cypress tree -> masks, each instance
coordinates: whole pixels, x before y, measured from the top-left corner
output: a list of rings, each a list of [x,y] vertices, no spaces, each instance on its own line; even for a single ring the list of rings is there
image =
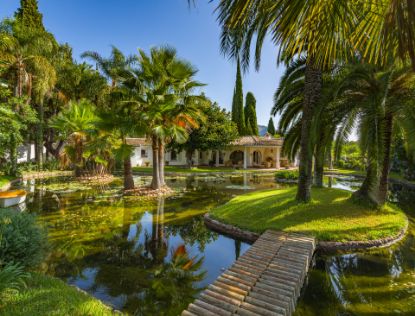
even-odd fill
[[[256,100],[253,94],[254,93],[248,92],[246,96],[245,105],[245,118],[246,134],[249,135],[254,135],[258,136],[259,134],[256,112]]]
[[[237,63],[237,68],[236,81],[233,98],[232,105],[232,121],[235,122],[238,128],[239,135],[245,135],[245,123],[244,112],[243,99],[242,80],[239,57]]]
[[[45,31],[43,23],[43,15],[39,12],[37,0],[20,0],[20,7],[15,14],[15,18],[24,26],[33,30],[41,31]]]
[[[271,135],[275,135],[276,133],[276,131],[273,120],[271,117],[268,124],[267,132]]]

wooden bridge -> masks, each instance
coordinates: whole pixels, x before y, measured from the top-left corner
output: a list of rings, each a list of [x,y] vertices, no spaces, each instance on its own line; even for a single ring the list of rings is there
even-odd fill
[[[182,316],[222,316],[235,315],[252,316],[256,315],[271,316],[287,316],[293,313],[312,259],[316,244],[314,239],[303,235],[278,232],[268,230],[227,270],[217,278],[215,282],[207,287],[195,301],[188,306],[187,310],[182,312]]]

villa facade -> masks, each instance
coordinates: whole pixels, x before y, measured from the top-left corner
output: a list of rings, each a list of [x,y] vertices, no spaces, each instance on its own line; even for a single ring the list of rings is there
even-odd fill
[[[280,154],[283,143],[283,138],[276,138],[268,136],[244,136],[236,140],[223,150],[195,151],[192,157],[191,162],[193,166],[206,166],[248,168],[273,168],[277,169],[295,166],[296,162],[291,162]],[[128,138],[127,143],[135,147],[132,162],[132,166],[152,166],[152,148],[150,142],[145,138]],[[186,154],[184,151],[178,152],[174,150],[168,150],[165,155],[166,165],[180,166],[184,166],[188,165]]]

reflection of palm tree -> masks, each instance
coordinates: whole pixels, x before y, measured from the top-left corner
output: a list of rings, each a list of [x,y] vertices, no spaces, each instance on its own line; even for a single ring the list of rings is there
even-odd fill
[[[159,196],[158,201],[155,215],[153,212],[152,232],[151,239],[152,240],[146,241],[149,250],[155,263],[159,263],[163,262],[164,258],[166,257],[168,248],[167,241],[164,236],[164,210],[165,198]]]
[[[241,241],[239,240],[234,240],[235,244],[235,260],[237,260],[239,258],[241,250]]]
[[[197,295],[202,289],[195,286],[195,284],[203,280],[205,276],[206,272],[200,270],[203,262],[203,258],[199,259],[196,257],[190,257],[184,245],[182,245],[172,250],[171,261],[163,264],[153,275],[152,284],[146,291],[144,298],[134,315],[141,315],[145,316],[149,315],[172,316],[178,315]]]

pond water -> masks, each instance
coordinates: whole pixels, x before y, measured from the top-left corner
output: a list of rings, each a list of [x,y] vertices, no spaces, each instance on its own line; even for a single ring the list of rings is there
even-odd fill
[[[210,283],[241,254],[248,249],[249,245],[210,231],[204,226],[202,217],[208,210],[229,200],[234,196],[254,190],[279,187],[272,174],[247,174],[241,175],[212,174],[196,176],[168,177],[167,183],[178,192],[173,196],[154,200],[120,196],[122,182],[120,178],[109,184],[92,187],[76,184],[70,177],[27,182],[24,187],[32,193],[28,196],[27,210],[38,215],[39,221],[48,228],[52,251],[44,267],[47,272],[81,288],[108,304],[128,314],[147,315],[178,315],[199,292],[202,288]],[[306,286],[298,304],[296,315],[387,315],[392,314],[415,315],[415,248],[414,239],[415,192],[394,185],[392,198],[406,210],[411,221],[409,236],[401,243],[391,248],[362,253],[327,255],[317,255]],[[353,189],[359,185],[359,181],[352,178],[327,178],[326,184],[338,188]],[[136,185],[149,183],[150,178],[146,176],[135,177]],[[189,259],[186,263],[178,262],[176,255],[185,252]],[[183,266],[188,273],[181,273]]]

